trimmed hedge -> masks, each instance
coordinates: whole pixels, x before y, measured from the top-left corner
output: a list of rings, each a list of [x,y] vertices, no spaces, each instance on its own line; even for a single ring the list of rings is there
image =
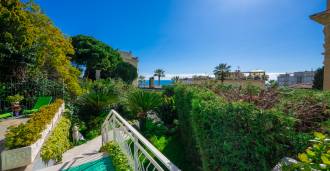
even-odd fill
[[[33,115],[31,117],[25,124],[23,123],[19,125],[16,127],[9,127],[7,132],[5,136],[5,144],[6,148],[11,149],[13,149],[28,146],[34,143],[40,138],[41,138],[41,133],[51,121],[58,110],[64,102],[65,101],[58,99],[60,100],[57,100],[53,103],[47,106],[41,108],[39,112],[37,112]]]
[[[102,146],[100,151],[105,152],[107,152],[110,157],[112,161],[116,171],[131,171],[133,170],[129,164],[127,157],[123,153],[120,149],[120,148],[117,143],[116,143],[112,141]]]
[[[292,147],[291,141],[296,135],[293,131],[293,126],[294,120],[277,111],[271,110],[263,111],[250,104],[241,102],[233,103],[229,103],[206,89],[180,85],[175,90],[176,105],[178,112],[182,139],[186,149],[186,154],[189,159],[195,159],[191,163],[197,168],[207,171],[220,170],[269,170],[284,156],[288,154]],[[200,159],[201,163],[195,163]],[[302,141],[296,140],[299,144]]]
[[[48,163],[49,160],[53,160],[56,162],[60,162],[62,159],[62,154],[66,151],[71,148],[70,139],[70,133],[71,121],[65,116],[63,116],[60,120],[56,127],[51,134],[47,140],[44,144],[41,150],[41,157],[44,162]]]
[[[181,86],[183,85],[175,87],[175,105],[177,109],[178,117],[179,121],[180,135],[182,143],[185,147],[185,152],[186,160],[191,162],[191,168],[195,168],[197,170],[202,170],[201,166],[202,166],[200,153],[198,151],[196,143],[196,139],[193,132],[193,127],[191,114],[192,112],[192,99],[198,98],[212,101],[217,99],[221,101],[220,97],[216,96],[212,93],[206,89],[198,88],[187,86]]]

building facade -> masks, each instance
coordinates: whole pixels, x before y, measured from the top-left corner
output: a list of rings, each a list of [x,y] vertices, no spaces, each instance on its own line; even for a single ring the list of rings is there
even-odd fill
[[[312,15],[311,18],[312,19],[317,22],[323,25],[324,27],[324,31],[323,31],[325,38],[325,42],[323,46],[325,50],[324,51],[324,73],[323,90],[330,91],[330,0],[327,0],[327,8],[325,11]]]
[[[134,56],[131,51],[119,51],[120,55],[124,62],[128,63],[134,66],[135,68],[136,66],[137,72],[139,72],[138,67],[138,61],[139,63],[138,57]],[[133,85],[134,85],[138,86],[138,78],[137,78],[133,81]]]
[[[315,73],[314,71],[305,71],[303,72],[299,72],[289,73],[281,74],[277,77],[277,81],[280,87],[281,86],[290,86],[302,84],[310,85],[312,86],[313,84]]]
[[[135,57],[130,50],[129,52],[126,51],[119,51],[120,55],[124,62],[128,63],[134,66],[138,69],[138,61],[139,63],[138,57]]]

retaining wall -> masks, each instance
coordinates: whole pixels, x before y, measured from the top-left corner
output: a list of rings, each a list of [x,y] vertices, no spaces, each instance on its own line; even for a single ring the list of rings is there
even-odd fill
[[[33,144],[29,146],[15,149],[7,150],[3,151],[1,154],[1,162],[2,170],[7,170],[16,168],[26,166],[32,163],[41,149],[42,146],[50,132],[52,131],[61,117],[64,111],[64,103],[63,103],[49,125],[48,124],[46,128],[41,134],[41,138],[38,140]]]

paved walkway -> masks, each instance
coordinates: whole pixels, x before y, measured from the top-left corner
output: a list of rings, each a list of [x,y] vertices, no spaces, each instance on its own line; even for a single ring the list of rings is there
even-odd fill
[[[71,167],[80,165],[89,162],[97,160],[102,158],[106,156],[104,153],[99,153],[99,149],[101,148],[102,144],[102,140],[101,136],[99,136],[94,139],[86,143],[79,146],[77,146],[69,150],[63,154],[63,158],[62,163],[57,165],[42,169],[39,171],[50,171],[66,169]],[[38,170],[35,168],[31,170]]]

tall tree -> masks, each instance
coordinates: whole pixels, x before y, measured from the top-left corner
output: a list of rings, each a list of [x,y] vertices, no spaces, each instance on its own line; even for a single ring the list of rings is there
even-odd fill
[[[160,87],[160,79],[161,77],[165,77],[165,71],[162,69],[156,69],[154,72],[154,76],[157,76],[158,78],[158,84]]]
[[[108,45],[90,36],[80,35],[72,37],[72,44],[74,48],[76,53],[72,58],[72,61],[80,65],[84,65],[86,68],[84,76],[91,79],[95,79],[95,70],[101,70],[101,78],[107,77],[111,76],[111,74],[119,63],[122,62],[119,52]]]
[[[213,72],[216,78],[221,80],[221,83],[223,83],[226,77],[229,75],[231,66],[224,63],[221,63],[223,64],[218,64],[220,65],[216,66]]]
[[[111,73],[112,77],[121,79],[128,84],[130,84],[136,79],[138,75],[137,72],[137,68],[134,66],[128,63],[124,62],[120,62],[115,68],[112,74]]]
[[[323,86],[324,72],[324,67],[320,68],[318,68],[315,73],[314,77],[313,86],[314,89],[323,90]]]
[[[37,5],[31,1],[25,3],[18,0],[8,0],[4,1],[0,1],[0,82],[7,82],[11,80],[18,81],[23,81],[27,80],[27,74],[31,71],[40,73],[46,75],[48,79],[55,80],[59,82],[64,82],[71,93],[80,95],[81,91],[78,81],[79,71],[71,65],[68,55],[73,54],[74,52],[69,39],[63,35],[59,29],[55,27],[51,20],[46,15],[42,13],[38,5]],[[33,79],[39,76],[31,74]]]

